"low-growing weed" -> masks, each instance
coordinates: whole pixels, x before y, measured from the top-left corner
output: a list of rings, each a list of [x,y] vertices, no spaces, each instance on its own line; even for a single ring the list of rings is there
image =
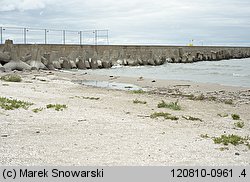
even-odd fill
[[[208,134],[201,134],[200,137],[202,138],[206,138],[204,139],[209,138]]]
[[[33,109],[31,110],[35,113],[37,113],[43,110],[45,108],[40,108],[42,107]]]
[[[240,120],[240,116],[237,114],[232,114],[231,116],[233,120]]]
[[[134,102],[132,103],[137,104],[147,104],[147,102],[145,101],[141,101],[137,99],[136,99],[132,101]]]
[[[229,115],[224,113],[224,114],[219,113],[218,115],[217,113],[218,116],[223,117],[228,117]]]
[[[150,117],[154,119],[155,118],[162,117],[167,120],[178,120],[179,118],[170,114],[171,113],[158,112],[156,112],[150,115]]]
[[[174,110],[181,110],[181,106],[178,104],[178,100],[175,102],[166,103],[166,102],[162,100],[158,105],[158,108],[168,108]]]
[[[12,110],[22,108],[27,110],[32,104],[33,106],[33,103],[23,101],[15,99],[11,99],[4,97],[0,97],[0,107],[3,109],[8,110]]]
[[[196,121],[202,121],[202,119],[190,116],[183,116],[181,117],[187,120]]]
[[[49,104],[45,107],[49,109],[52,108],[53,108],[57,111],[62,111],[62,110],[67,108],[67,106],[66,105],[56,104]]]
[[[237,122],[233,124],[235,125],[234,126],[239,128],[243,128],[245,126],[244,122]]]
[[[140,89],[141,90],[134,90],[130,91],[130,93],[135,94],[145,94],[146,92],[145,91]]]
[[[244,137],[244,138],[240,136],[232,134],[230,135],[222,135],[219,137],[214,137],[213,140],[215,144],[222,144],[227,146],[227,145],[231,144],[235,146],[241,144],[243,144],[249,147],[249,137]]]
[[[4,81],[11,82],[21,82],[22,80],[21,76],[16,74],[8,74],[3,76],[0,78],[0,79]]]

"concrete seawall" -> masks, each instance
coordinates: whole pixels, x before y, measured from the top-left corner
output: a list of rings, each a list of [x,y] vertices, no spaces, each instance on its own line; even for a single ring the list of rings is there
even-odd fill
[[[250,47],[220,47],[196,46],[191,47],[185,46],[136,46],[114,45],[100,45],[96,46],[80,45],[65,45],[23,44],[12,44],[12,41],[7,41],[4,45],[0,45],[0,63],[7,69],[13,70],[13,66],[7,65],[13,60],[26,63],[31,67],[39,69],[48,68],[48,69],[59,68],[57,69],[63,68],[67,69],[74,68],[84,69],[107,68],[117,64],[124,65],[129,65],[133,66],[138,65],[160,65],[166,62],[175,63],[190,63],[198,61],[215,61],[225,59],[232,59],[237,58],[237,59],[250,57]]]

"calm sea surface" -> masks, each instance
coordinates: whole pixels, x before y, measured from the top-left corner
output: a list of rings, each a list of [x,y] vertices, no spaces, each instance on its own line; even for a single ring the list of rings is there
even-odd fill
[[[163,65],[159,66],[149,66],[127,67],[119,67],[108,69],[88,70],[83,72],[87,72],[100,75],[126,76],[129,77],[139,77],[141,76],[145,78],[155,79],[178,80],[187,80],[196,82],[209,83],[217,83],[223,85],[237,86],[250,87],[250,58],[237,60],[235,59],[231,60],[213,61],[191,63],[187,64],[182,63],[176,64],[167,63]]]

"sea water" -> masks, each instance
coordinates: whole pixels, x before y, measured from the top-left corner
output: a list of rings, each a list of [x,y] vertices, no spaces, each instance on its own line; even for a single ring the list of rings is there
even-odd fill
[[[114,67],[110,69],[84,70],[84,72],[87,72],[100,75],[107,75],[133,77],[141,77],[153,79],[174,80],[186,80],[195,82],[208,83],[217,83],[223,85],[235,86],[250,87],[250,57],[245,59],[238,59],[215,61],[207,61],[191,63],[180,63],[176,64],[172,63],[167,63],[163,65],[159,66],[140,66],[132,67],[128,66],[118,67]]]

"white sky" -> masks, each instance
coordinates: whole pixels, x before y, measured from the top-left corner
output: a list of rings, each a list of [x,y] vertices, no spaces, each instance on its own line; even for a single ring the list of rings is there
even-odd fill
[[[70,0],[66,1],[54,0],[0,0],[0,26],[15,26],[80,30],[89,29],[109,29],[110,33],[110,40],[112,44],[165,44],[186,45],[193,38],[196,45],[201,45],[202,41],[204,45],[246,45],[250,46],[250,0],[146,0]]]

